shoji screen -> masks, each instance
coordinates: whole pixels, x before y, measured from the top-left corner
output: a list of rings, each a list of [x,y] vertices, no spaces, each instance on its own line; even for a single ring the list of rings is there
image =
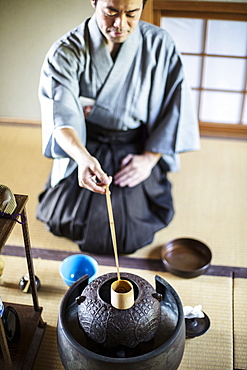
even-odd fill
[[[206,133],[211,132],[217,136],[224,136],[247,137],[247,4],[219,3],[204,1],[193,5],[194,1],[170,1],[154,0],[154,23],[166,29],[173,37],[181,53],[192,90],[192,94],[202,130],[206,128]]]
[[[220,20],[188,19],[184,18],[166,18],[162,17],[161,26],[170,32],[182,54],[187,73],[192,89],[200,121],[207,122],[235,124],[247,124],[247,108],[246,85],[247,63],[247,22]]]

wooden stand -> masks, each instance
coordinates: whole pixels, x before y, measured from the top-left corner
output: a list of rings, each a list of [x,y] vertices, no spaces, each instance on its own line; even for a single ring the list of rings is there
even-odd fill
[[[33,306],[22,305],[4,302],[5,308],[9,305],[13,307],[17,312],[20,320],[20,325],[21,333],[20,338],[17,342],[8,344],[6,339],[2,321],[0,318],[0,343],[1,347],[0,360],[0,369],[15,370],[31,370],[42,340],[46,325],[41,318],[42,307],[39,307],[38,302],[37,292],[34,275],[33,261],[31,255],[31,247],[25,206],[28,199],[27,195],[15,195],[17,206],[13,214],[21,214],[22,228],[23,237],[27,263],[33,302]],[[2,250],[16,223],[16,221],[11,219],[6,219],[0,218],[0,251]]]

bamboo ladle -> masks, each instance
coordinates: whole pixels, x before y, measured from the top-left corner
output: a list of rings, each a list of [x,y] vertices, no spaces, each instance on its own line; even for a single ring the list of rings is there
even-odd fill
[[[117,281],[114,281],[111,286],[111,302],[112,306],[118,309],[127,309],[133,306],[134,302],[134,292],[132,284],[126,280],[121,280],[120,275],[118,255],[115,227],[113,214],[110,193],[109,187],[107,184],[106,189],[106,199],[110,226],[111,234],[113,245],[115,260],[116,267],[117,271]]]

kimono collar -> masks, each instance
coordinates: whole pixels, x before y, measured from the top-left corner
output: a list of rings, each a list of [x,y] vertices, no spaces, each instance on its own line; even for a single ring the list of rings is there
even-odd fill
[[[113,78],[119,74],[123,75],[124,71],[128,72],[131,65],[136,54],[138,48],[140,44],[140,33],[139,26],[129,35],[126,41],[122,44],[118,54],[114,63],[109,52],[106,46],[105,40],[98,26],[95,15],[93,15],[88,24],[90,41],[90,52],[93,63],[103,84],[110,72]]]

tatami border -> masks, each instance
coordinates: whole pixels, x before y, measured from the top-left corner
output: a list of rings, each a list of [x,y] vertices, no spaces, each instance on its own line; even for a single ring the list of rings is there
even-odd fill
[[[126,267],[137,269],[157,271],[165,271],[165,268],[161,260],[157,259],[138,258],[132,257],[120,256],[119,261],[120,265],[124,268],[128,268]],[[226,277],[243,278],[247,278],[247,268],[243,267],[228,266],[218,265],[211,265],[205,274],[205,275]],[[31,248],[32,258],[40,258],[50,260],[54,260],[61,261],[68,256],[76,253],[71,252],[67,251],[46,249],[40,248]],[[25,257],[25,251],[24,247],[18,246],[5,245],[2,251],[2,255]],[[94,257],[100,265],[111,266],[115,266],[115,261],[113,256],[93,255],[95,254],[84,253],[90,255]]]

